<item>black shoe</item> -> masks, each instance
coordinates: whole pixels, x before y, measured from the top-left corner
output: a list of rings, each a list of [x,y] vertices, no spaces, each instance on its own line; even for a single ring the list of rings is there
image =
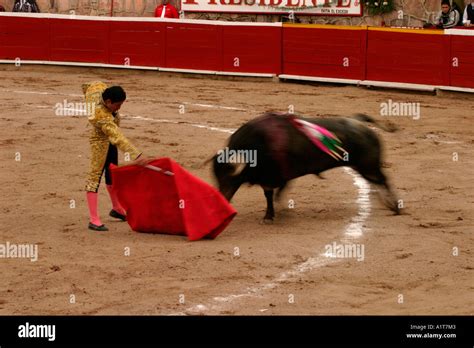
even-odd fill
[[[116,211],[112,209],[109,214],[109,216],[113,217],[114,218],[121,219],[119,220],[125,221],[127,220],[125,215],[121,214]]]
[[[99,231],[109,231],[109,229],[103,224],[99,226],[94,224],[90,222],[88,226],[88,227],[90,230]]]

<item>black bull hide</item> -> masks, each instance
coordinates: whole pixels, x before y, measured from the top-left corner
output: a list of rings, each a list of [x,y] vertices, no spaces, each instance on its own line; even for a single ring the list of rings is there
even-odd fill
[[[230,201],[233,196],[242,184],[246,183],[262,185],[267,202],[267,208],[264,220],[273,220],[274,214],[273,200],[274,189],[278,189],[277,196],[281,193],[288,181],[309,174],[317,175],[329,169],[342,166],[347,166],[352,168],[371,183],[377,185],[382,199],[386,206],[396,213],[400,213],[396,196],[392,190],[384,173],[381,168],[381,158],[382,150],[380,141],[376,133],[362,122],[369,122],[387,131],[396,130],[382,125],[366,115],[359,114],[352,118],[298,118],[318,125],[326,129],[338,137],[344,150],[342,160],[337,160],[321,150],[303,133],[299,130],[289,121],[294,115],[275,113],[267,113],[250,121],[242,126],[230,137],[226,151],[230,153],[237,153],[242,154],[252,152],[257,155],[255,163],[243,163],[235,156],[228,160],[222,160],[222,156],[216,155],[212,158],[214,175],[217,179],[220,192]]]

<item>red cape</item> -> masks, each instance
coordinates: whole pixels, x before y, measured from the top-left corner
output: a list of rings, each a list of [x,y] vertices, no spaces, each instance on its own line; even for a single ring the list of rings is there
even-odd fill
[[[197,240],[203,238],[214,238],[222,232],[236,215],[236,211],[217,190],[205,182],[189,173],[170,158],[161,158],[150,162],[151,167],[133,166],[118,167],[111,164],[111,171],[113,186],[117,193],[118,198],[127,213],[127,220],[132,230],[142,232],[171,234],[188,236],[189,240]]]

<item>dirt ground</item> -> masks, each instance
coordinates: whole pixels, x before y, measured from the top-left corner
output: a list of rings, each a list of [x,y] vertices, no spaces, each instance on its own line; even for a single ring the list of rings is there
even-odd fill
[[[440,314],[474,314],[474,222],[474,158],[473,95],[463,94],[434,95],[390,90],[372,90],[349,86],[321,86],[253,80],[235,81],[149,72],[61,67],[22,66],[18,68],[0,65],[0,174],[2,185],[0,243],[37,244],[39,249],[38,262],[16,258],[1,258],[0,314],[220,314],[241,315]],[[56,103],[82,102],[80,84],[94,80],[123,85],[129,98],[122,108],[124,134],[148,155],[172,158],[194,174],[213,184],[210,167],[199,167],[204,160],[224,146],[229,134],[218,130],[234,128],[268,110],[286,111],[291,106],[302,115],[328,117],[363,112],[380,119],[380,104],[388,101],[421,103],[421,118],[386,117],[400,128],[396,133],[377,131],[385,145],[385,169],[405,206],[404,215],[395,216],[380,203],[374,192],[370,192],[370,201],[365,203],[353,175],[342,168],[325,173],[325,181],[310,175],[296,180],[278,205],[274,225],[261,224],[265,207],[263,192],[259,187],[241,187],[232,203],[239,213],[231,224],[217,239],[190,242],[184,237],[133,232],[126,223],[113,221],[107,216],[111,206],[105,189],[101,187],[99,208],[103,222],[111,229],[106,234],[89,231],[84,185],[88,164],[88,139],[87,118],[79,116],[56,116],[53,109]],[[359,222],[362,234],[350,240],[365,247],[365,260],[328,258],[322,255],[327,244],[344,242],[351,224]],[[195,125],[207,125],[218,129],[200,128]]]

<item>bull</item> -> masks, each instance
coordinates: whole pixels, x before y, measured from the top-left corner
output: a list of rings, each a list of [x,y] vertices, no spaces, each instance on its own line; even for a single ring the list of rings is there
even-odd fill
[[[239,161],[236,155],[231,161],[223,161],[219,153],[211,158],[214,173],[220,191],[229,202],[242,184],[260,185],[263,189],[267,204],[264,222],[271,222],[275,215],[273,200],[276,192],[277,199],[290,180],[309,174],[319,175],[323,172],[333,168],[344,166],[352,168],[368,181],[378,187],[381,199],[387,207],[397,214],[401,214],[397,198],[381,168],[382,160],[382,150],[381,143],[376,133],[364,123],[371,123],[381,129],[391,132],[396,129],[392,126],[383,125],[367,115],[359,114],[351,118],[305,118],[289,114],[270,112],[258,117],[242,125],[230,138],[228,142],[227,151],[237,155],[252,152],[257,154],[257,162],[252,164]],[[337,137],[342,146],[340,156],[330,156],[315,145],[308,136],[295,127],[291,120],[296,118],[321,127]]]

